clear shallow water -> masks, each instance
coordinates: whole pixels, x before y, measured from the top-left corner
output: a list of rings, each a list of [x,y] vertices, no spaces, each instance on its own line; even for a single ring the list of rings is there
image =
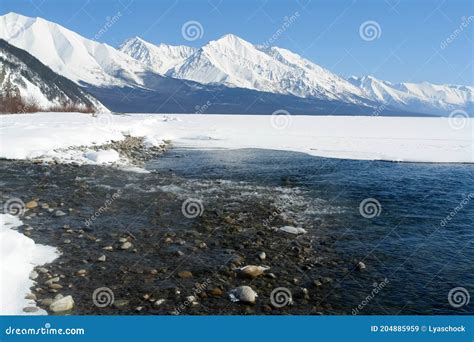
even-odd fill
[[[350,310],[363,302],[385,278],[387,285],[363,305],[360,314],[372,313],[391,314],[465,314],[474,312],[474,302],[455,309],[448,301],[448,292],[455,287],[464,287],[474,298],[474,204],[468,195],[474,192],[474,165],[448,165],[393,163],[370,161],[358,161],[318,158],[299,153],[263,150],[195,150],[175,149],[148,164],[147,168],[173,173],[193,181],[243,181],[259,187],[292,189],[286,199],[280,193],[275,195],[275,202],[300,225],[308,229],[313,234],[330,237],[331,247],[339,254],[341,259],[353,264],[363,260],[367,270],[360,272],[350,270],[336,278],[335,291],[328,294],[336,302]],[[365,217],[361,214],[360,205],[366,199],[378,204],[374,207],[377,215],[373,217]],[[443,220],[453,211],[457,212],[449,222]]]

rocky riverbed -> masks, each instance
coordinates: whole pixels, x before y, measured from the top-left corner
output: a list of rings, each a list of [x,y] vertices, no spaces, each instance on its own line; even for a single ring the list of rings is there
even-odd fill
[[[303,229],[296,215],[282,205],[281,198],[293,199],[300,195],[284,182],[280,188],[260,187],[242,182],[208,180],[192,181],[164,172],[137,173],[106,167],[0,161],[0,171],[5,185],[1,195],[3,200],[19,196],[26,204],[26,211],[22,219],[25,224],[17,229],[37,242],[55,247],[62,253],[53,263],[36,268],[30,276],[36,281],[27,297],[51,314],[163,314],[168,315],[193,314],[350,314],[350,307],[333,307],[332,300],[339,295],[338,280],[354,270],[363,277],[365,265],[354,260],[342,261],[332,249],[330,239],[318,233],[321,222],[306,222]],[[140,153],[143,147],[139,141],[130,141],[110,146],[126,152],[129,159],[142,162],[162,149]],[[33,306],[24,311],[36,311]]]

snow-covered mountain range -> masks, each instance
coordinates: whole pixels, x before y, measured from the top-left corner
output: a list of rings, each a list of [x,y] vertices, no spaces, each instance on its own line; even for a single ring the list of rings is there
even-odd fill
[[[69,110],[93,112],[107,112],[108,110],[97,100],[72,81],[56,73],[25,51],[11,45],[4,40],[0,39],[0,112],[28,112],[40,110]]]
[[[337,100],[358,104],[368,100],[387,107],[410,112],[443,115],[460,108],[465,109],[471,107],[474,100],[474,87],[451,85],[437,85],[426,82],[418,84],[414,83],[405,83],[395,84],[377,79],[371,76],[342,78],[312,62],[286,49],[254,45],[232,34],[228,34],[217,40],[210,42],[199,49],[182,46],[172,46],[161,44],[156,46],[139,38],[132,38],[121,46],[120,50],[158,72],[175,78],[191,80],[205,84],[221,84],[232,87],[238,87],[280,94],[288,94],[306,98],[313,98]]]
[[[13,13],[0,16],[0,37],[17,47],[26,50],[56,72],[89,89],[96,97],[113,110],[124,110],[119,106],[127,101],[126,109],[134,111],[159,111],[194,112],[196,107],[210,101],[215,106],[209,112],[216,110],[232,113],[238,110],[252,113],[271,113],[278,109],[293,109],[295,113],[324,114],[408,115],[412,114],[447,115],[454,110],[472,110],[474,89],[470,86],[440,85],[407,83],[395,84],[370,77],[352,78],[345,79],[286,49],[254,45],[232,34],[228,34],[199,48],[161,44],[155,45],[137,37],[126,40],[118,49],[86,38],[57,24],[38,18],[32,18]],[[140,94],[135,101],[123,96],[124,92]],[[153,107],[144,103],[143,98],[152,99]]]

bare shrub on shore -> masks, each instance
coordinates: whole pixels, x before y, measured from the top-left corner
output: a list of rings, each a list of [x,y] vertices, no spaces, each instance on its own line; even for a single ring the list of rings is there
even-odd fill
[[[25,100],[20,96],[16,94],[5,94],[4,96],[0,96],[0,114],[14,114],[42,112],[72,112],[89,113],[93,113],[96,111],[90,106],[80,105],[66,102],[48,107],[41,107],[36,101],[29,99],[30,100]]]

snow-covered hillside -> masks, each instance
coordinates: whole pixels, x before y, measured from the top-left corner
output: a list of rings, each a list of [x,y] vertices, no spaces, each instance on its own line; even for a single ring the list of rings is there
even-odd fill
[[[66,108],[77,111],[105,112],[109,111],[99,101],[71,81],[57,74],[25,51],[15,47],[0,38],[0,111],[27,112],[41,110],[53,110],[53,108],[61,110],[66,110]]]
[[[57,73],[77,83],[82,82],[98,86],[120,86],[134,84],[142,84],[141,74],[147,69],[140,63],[125,54],[106,44],[102,44],[85,38],[74,32],[59,25],[40,18],[32,18],[14,13],[9,13],[0,17],[0,38],[4,39],[14,46],[27,51]]]

